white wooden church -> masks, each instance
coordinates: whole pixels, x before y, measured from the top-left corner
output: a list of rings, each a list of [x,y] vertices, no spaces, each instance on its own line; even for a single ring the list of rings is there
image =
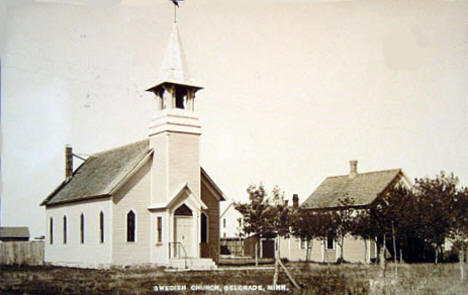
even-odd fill
[[[200,165],[200,146],[201,126],[195,110],[196,92],[202,88],[191,83],[188,78],[177,26],[175,22],[161,69],[159,82],[148,90],[154,93],[157,101],[157,111],[149,127],[148,137],[140,141],[91,155],[75,171],[72,166],[73,152],[70,147],[66,148],[66,179],[42,203],[46,211],[47,232],[45,251],[45,261],[53,264],[91,266],[153,264],[177,267],[214,268],[219,256],[219,203],[224,200],[223,193]]]

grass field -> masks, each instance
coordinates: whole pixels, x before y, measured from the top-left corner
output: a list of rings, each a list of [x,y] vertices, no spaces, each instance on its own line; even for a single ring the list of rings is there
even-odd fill
[[[231,285],[262,285],[266,289],[272,282],[273,270],[228,270],[167,273],[161,269],[143,268],[100,270],[57,267],[26,267],[0,266],[0,294],[188,294],[203,294],[207,291],[191,291],[191,286],[208,285],[219,285],[221,292],[211,292],[209,293],[244,294],[257,294],[259,291],[224,291],[224,286]],[[380,267],[373,265],[347,264],[331,265],[296,263],[290,263],[286,265],[291,271],[297,282],[302,286],[302,290],[297,290],[289,283],[286,275],[281,272],[279,279],[279,284],[286,285],[287,291],[265,291],[264,294],[419,294],[468,294],[468,289],[466,277],[463,283],[460,279],[459,268],[457,264],[405,264],[399,266],[398,276],[396,280],[390,264],[386,273],[385,279],[382,279]],[[156,292],[153,286],[168,286],[171,285],[186,285],[187,291]]]

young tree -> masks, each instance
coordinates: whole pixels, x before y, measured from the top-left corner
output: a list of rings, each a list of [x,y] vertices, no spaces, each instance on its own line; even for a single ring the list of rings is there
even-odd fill
[[[261,238],[266,237],[275,237],[275,271],[273,280],[273,284],[276,285],[278,277],[278,270],[279,266],[283,267],[294,286],[299,287],[285,266],[281,263],[279,255],[279,237],[288,237],[290,233],[291,222],[292,220],[290,207],[288,207],[288,203],[284,198],[283,192],[276,186],[273,190],[271,196],[268,196],[264,187],[260,184],[259,186],[252,185],[247,188],[247,192],[249,195],[249,202],[244,204],[240,203],[235,203],[235,208],[243,215],[244,219],[243,231],[248,235],[255,235]]]
[[[347,234],[351,233],[355,222],[353,214],[354,210],[352,206],[355,204],[355,199],[348,196],[346,196],[338,200],[339,204],[338,209],[330,212],[331,216],[333,219],[333,227],[336,231],[335,235],[337,238],[337,243],[341,249],[340,254],[340,261],[344,261],[344,239]]]
[[[453,246],[459,253],[460,275],[462,282],[464,278],[464,274],[463,263],[465,258],[465,253],[468,247],[468,188],[464,187],[458,191],[456,196],[453,200],[454,204],[453,205],[454,210],[452,216],[453,222],[450,234],[451,238],[454,242]]]
[[[454,200],[458,192],[458,178],[453,173],[447,174],[443,171],[433,179],[427,178],[415,179],[415,208],[417,213],[417,219],[415,223],[418,227],[418,236],[435,249],[435,263],[438,262],[439,256],[442,252],[442,246],[446,239],[450,234],[453,224],[453,213],[456,211],[454,207],[456,203]]]
[[[305,260],[309,261],[309,256],[313,248],[313,240],[316,239],[320,241],[326,240],[329,236],[334,239],[336,236],[336,226],[335,219],[330,212],[323,212],[304,209],[299,209],[293,213],[294,219],[291,226],[292,235],[306,242],[307,247]]]

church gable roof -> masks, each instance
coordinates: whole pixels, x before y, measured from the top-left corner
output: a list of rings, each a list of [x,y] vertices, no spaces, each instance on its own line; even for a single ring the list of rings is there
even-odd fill
[[[127,177],[151,151],[148,138],[147,139],[106,151],[91,155],[73,174],[71,179],[65,181],[41,203],[44,205],[51,205],[68,202],[89,199],[104,196],[110,196],[114,189],[120,185]]]
[[[370,204],[400,175],[403,175],[401,169],[392,169],[358,174],[353,178],[348,175],[327,177],[311,195],[307,199],[300,207],[312,209],[329,208],[341,207],[339,200],[345,197],[349,197],[354,199],[354,206],[365,206]]]

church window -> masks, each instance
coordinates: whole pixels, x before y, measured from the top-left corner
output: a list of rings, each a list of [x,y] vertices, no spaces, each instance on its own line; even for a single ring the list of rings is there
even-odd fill
[[[174,215],[181,216],[193,216],[192,210],[186,205],[184,204],[182,204],[179,208],[175,210]]]
[[[83,244],[84,244],[84,232],[85,228],[84,221],[85,223],[84,219],[84,215],[83,212],[80,216],[80,243]]]
[[[131,210],[127,215],[127,242],[135,242],[135,221],[136,217],[134,212]]]
[[[49,230],[50,230],[49,236],[50,240],[49,242],[51,243],[49,244],[53,244],[53,219],[54,218],[50,217],[50,221],[49,226],[50,226]]]
[[[157,242],[162,242],[162,218],[163,217],[159,216],[157,218]]]
[[[104,243],[104,215],[102,211],[101,211],[99,215],[100,227],[100,242],[103,243]]]
[[[63,244],[66,244],[67,242],[67,217],[65,216],[63,216]]]
[[[206,214],[204,213],[202,213],[201,216],[201,243],[207,243],[208,239],[208,218]]]

